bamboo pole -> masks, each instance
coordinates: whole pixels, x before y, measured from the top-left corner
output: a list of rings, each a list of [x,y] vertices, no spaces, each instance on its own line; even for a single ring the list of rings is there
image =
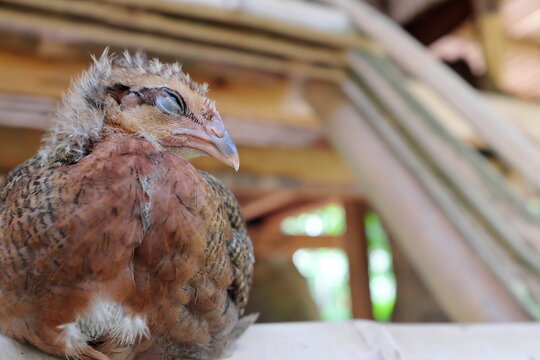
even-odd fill
[[[340,92],[336,86],[310,83],[306,88],[308,99],[324,120],[330,136],[336,148],[350,164],[358,176],[359,182],[370,202],[392,228],[398,240],[417,269],[443,308],[457,321],[496,321],[525,320],[530,318],[500,281],[478,257],[473,249],[464,241],[461,233],[450,221],[447,215],[426,192],[424,185],[420,184],[399,158],[390,151],[388,147],[371,127],[368,122]],[[356,105],[371,112],[369,102],[356,101]],[[414,211],[410,210],[414,203]]]
[[[426,192],[460,233],[463,239],[473,247],[477,255],[493,272],[501,281],[501,283],[514,297],[533,318],[540,319],[540,308],[534,296],[533,288],[528,286],[526,282],[529,278],[522,278],[523,274],[515,266],[494,243],[482,223],[471,217],[461,199],[453,193],[435,176],[437,172],[430,168],[422,159],[417,157],[412,147],[408,144],[386,123],[385,119],[369,101],[367,96],[359,88],[350,82],[343,84],[342,88],[370,124],[379,134],[398,158],[412,173]]]
[[[359,30],[380,44],[392,59],[409,73],[428,84],[443,98],[457,110],[486,140],[489,145],[500,154],[505,161],[538,189],[540,189],[540,149],[523,133],[489,107],[476,91],[431,56],[424,47],[407,34],[396,24],[363,2],[348,0],[319,0],[324,3],[333,5],[347,12]]]
[[[429,128],[433,133],[443,141],[466,162],[477,171],[479,176],[485,181],[486,187],[485,191],[490,191],[498,199],[507,203],[523,220],[538,223],[540,219],[535,215],[529,211],[524,199],[509,187],[506,179],[497,171],[473,148],[469,145],[465,144],[463,138],[456,138],[445,126],[445,122],[441,117],[437,118],[434,111],[430,110],[422,101],[422,97],[418,98],[410,88],[404,76],[386,59],[371,55],[364,52],[364,58],[379,75],[383,77],[388,84],[386,85],[398,94]],[[371,69],[369,73],[371,76]]]
[[[472,161],[464,161],[462,156],[463,152],[456,152],[445,143],[440,141],[438,134],[433,133],[430,128],[426,127],[425,119],[413,110],[397,93],[394,87],[387,83],[385,78],[361,56],[351,57],[351,65],[362,77],[376,93],[376,98],[380,100],[405,133],[403,137],[412,139],[408,145],[410,149],[417,149],[419,154],[430,161],[433,174],[440,174],[445,178],[445,182],[459,197],[461,202],[465,204],[470,215],[477,218],[504,247],[512,255],[524,265],[540,274],[540,256],[524,240],[512,223],[507,217],[514,214],[506,214],[505,218],[496,205],[498,200],[484,186],[488,181],[484,178],[479,178],[475,168],[471,166]]]

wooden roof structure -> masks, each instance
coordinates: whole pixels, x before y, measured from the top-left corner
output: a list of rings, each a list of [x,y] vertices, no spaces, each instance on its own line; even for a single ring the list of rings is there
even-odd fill
[[[198,166],[219,174],[232,187],[248,193],[250,189],[265,190],[278,210],[285,195],[277,190],[367,198],[380,214],[443,308],[457,321],[491,321],[540,319],[540,218],[529,211],[527,201],[485,159],[448,129],[445,117],[412,88],[410,78],[428,89],[533,189],[540,189],[540,147],[513,123],[500,115],[473,89],[432,58],[428,51],[400,28],[365,3],[351,0],[322,0],[318,2],[294,0],[193,1],[141,0],[0,0],[0,30],[11,35],[0,40],[0,165],[6,171],[32,154],[47,123],[47,115],[71,77],[87,66],[88,58],[81,58],[81,48],[99,51],[104,47],[141,49],[161,57],[179,59],[197,81],[207,81],[233,137],[240,144],[241,173],[233,175],[206,158],[198,162]],[[250,216],[257,217],[257,204],[251,204]]]
[[[492,23],[499,23],[489,30],[497,37],[497,52],[495,56],[499,58],[498,62],[499,82],[498,87],[506,92],[522,98],[536,101],[540,100],[540,91],[537,85],[540,80],[540,50],[538,46],[540,42],[540,4],[535,0],[502,0],[497,16],[492,16]],[[475,74],[483,74],[488,66],[483,55],[482,43],[476,35],[476,25],[473,19],[463,22],[453,31],[431,45],[431,50],[438,58],[448,61],[464,59]]]

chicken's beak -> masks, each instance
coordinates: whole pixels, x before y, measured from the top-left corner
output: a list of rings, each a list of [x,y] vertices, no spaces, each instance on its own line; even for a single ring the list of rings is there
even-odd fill
[[[182,147],[189,147],[198,150],[211,156],[232,167],[237,171],[239,168],[239,155],[236,147],[226,130],[222,129],[218,132],[211,128],[210,127],[208,133],[189,129],[181,129],[173,130],[171,134],[178,136],[185,136],[186,140],[182,143]]]
[[[240,163],[239,156],[235,143],[233,141],[226,131],[225,131],[221,137],[215,136],[211,136],[211,142],[214,147],[218,150],[219,154],[210,154],[226,164],[230,165],[236,171],[238,171]]]

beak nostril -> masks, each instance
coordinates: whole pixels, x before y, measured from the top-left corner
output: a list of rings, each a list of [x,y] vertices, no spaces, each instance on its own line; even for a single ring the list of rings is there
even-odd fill
[[[211,133],[215,136],[219,138],[222,138],[223,137],[223,133],[219,133],[217,129],[216,128],[211,126],[210,129]]]

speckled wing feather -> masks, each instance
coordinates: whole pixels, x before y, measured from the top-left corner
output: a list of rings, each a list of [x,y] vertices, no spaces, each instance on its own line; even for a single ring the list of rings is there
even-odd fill
[[[83,316],[87,308],[97,294],[113,284],[122,290],[130,287],[123,270],[128,267],[134,250],[142,238],[142,227],[138,218],[130,209],[144,197],[136,178],[128,176],[133,168],[141,165],[142,160],[139,156],[124,157],[121,163],[112,148],[107,148],[103,153],[90,156],[80,163],[67,166],[60,164],[42,167],[38,158],[34,158],[13,171],[2,188],[2,210],[0,220],[0,327],[2,332],[21,341],[27,341],[47,352],[59,355],[66,353],[65,348],[71,346],[76,353],[91,353],[92,349],[62,341],[63,325],[73,323]],[[114,205],[124,202],[122,207]]]
[[[232,228],[232,235],[226,241],[229,256],[234,266],[234,283],[230,290],[231,296],[237,306],[243,311],[247,303],[249,292],[251,288],[252,280],[253,266],[255,262],[252,244],[247,232],[245,221],[242,215],[240,205],[234,196],[220,181],[210,174],[200,171],[211,186],[213,192],[220,201],[225,213]]]

